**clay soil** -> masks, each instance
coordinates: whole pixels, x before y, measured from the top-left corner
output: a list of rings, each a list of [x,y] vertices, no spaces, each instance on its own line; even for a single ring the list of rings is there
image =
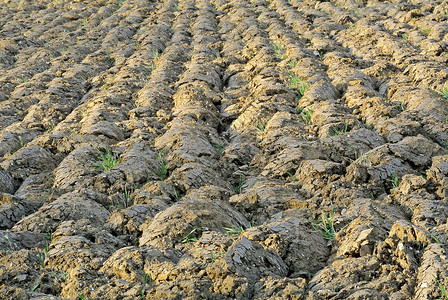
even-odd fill
[[[420,299],[440,299],[448,285],[448,6],[447,0],[344,0],[328,1],[306,0],[157,0],[0,0],[0,299]]]

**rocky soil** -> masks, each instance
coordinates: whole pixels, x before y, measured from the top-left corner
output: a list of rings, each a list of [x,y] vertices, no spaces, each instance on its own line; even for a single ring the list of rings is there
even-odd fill
[[[160,0],[0,0],[0,299],[412,299],[441,299],[448,280],[448,0],[343,0],[329,1],[307,0]]]

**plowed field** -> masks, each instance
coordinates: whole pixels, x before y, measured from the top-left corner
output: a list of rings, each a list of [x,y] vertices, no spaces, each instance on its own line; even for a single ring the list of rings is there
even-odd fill
[[[444,0],[343,0],[329,1],[307,0],[163,0],[157,2],[145,0],[0,0],[0,299],[432,299],[448,298],[448,198],[448,1]]]

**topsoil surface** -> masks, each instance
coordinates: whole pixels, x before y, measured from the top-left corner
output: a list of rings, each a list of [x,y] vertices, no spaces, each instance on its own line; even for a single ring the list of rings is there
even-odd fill
[[[162,0],[0,0],[0,299],[416,299],[440,299],[448,285],[448,0],[344,0],[328,1],[306,0]]]

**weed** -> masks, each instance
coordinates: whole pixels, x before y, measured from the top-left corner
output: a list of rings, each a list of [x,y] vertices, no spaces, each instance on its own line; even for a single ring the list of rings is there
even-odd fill
[[[117,5],[119,8],[123,6],[125,0],[119,0],[117,4]]]
[[[406,41],[408,40],[408,36],[405,32],[403,35],[402,33],[402,39]]]
[[[263,132],[265,131],[265,126],[261,120],[262,119],[258,119],[257,123],[256,128],[258,131]]]
[[[198,241],[198,239],[199,238],[192,236],[198,229],[202,229],[204,227],[196,227],[187,234],[181,241],[181,243],[185,243]]]
[[[32,290],[33,292],[40,286],[40,282],[38,283],[34,286]]]
[[[339,135],[343,133],[346,133],[348,130],[348,125],[346,122],[344,129],[341,131],[340,131],[335,128],[331,128],[333,132],[331,132],[330,131],[329,136],[334,136]]]
[[[236,194],[241,194],[242,190],[242,186],[244,185],[244,175],[242,174],[240,174],[239,180],[237,184],[232,186],[234,191],[235,191]]]
[[[232,226],[232,228],[223,228],[226,229],[226,234],[233,239],[232,235],[237,234],[237,235],[241,235],[244,231],[245,230],[241,227],[236,226]]]
[[[306,124],[310,124],[311,122],[312,113],[311,109],[307,108],[303,109],[299,108],[299,113],[300,113],[302,118]]]
[[[441,89],[436,91],[438,94],[442,96],[444,100],[448,101],[448,87],[446,86],[445,86]],[[446,115],[445,114],[445,119],[446,117],[448,121],[448,119]]]
[[[283,53],[283,47],[281,43],[273,43],[273,48],[275,52],[276,57],[282,60],[286,58],[286,57]]]
[[[394,171],[392,177],[393,178],[387,178],[386,181],[391,182],[393,187],[395,188],[398,187],[399,183],[399,179],[397,174],[396,171]]]
[[[78,298],[82,300],[86,300],[86,299],[83,295],[79,294],[78,293]]]
[[[158,174],[157,175],[163,180],[167,178],[167,162],[165,158],[165,154],[162,152],[158,152],[157,156],[157,160],[160,166],[160,170]]]
[[[153,58],[155,59],[160,57],[160,54],[158,50],[154,50],[153,53]]]
[[[448,116],[444,114],[443,113],[444,118],[445,116],[446,122],[448,122]]]
[[[325,239],[330,240],[334,239],[335,235],[334,220],[334,216],[333,209],[331,209],[331,211],[328,217],[327,218],[326,214],[322,213],[322,219],[317,220],[313,225],[314,231],[318,233]]]
[[[436,281],[442,294],[442,298],[439,299],[443,299],[447,300],[448,298],[448,294],[445,288],[435,276],[433,274],[433,277]]]
[[[98,152],[100,153],[99,158],[102,160],[98,162],[94,164],[93,165],[93,166],[101,168],[105,171],[107,171],[111,169],[117,165],[120,161],[119,157],[115,154],[114,154],[108,149],[106,149],[106,153],[104,155],[102,152]]]
[[[178,202],[180,201],[179,197],[176,190],[174,192],[175,201]]]

